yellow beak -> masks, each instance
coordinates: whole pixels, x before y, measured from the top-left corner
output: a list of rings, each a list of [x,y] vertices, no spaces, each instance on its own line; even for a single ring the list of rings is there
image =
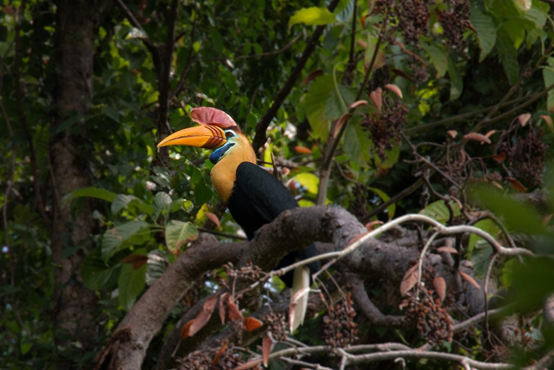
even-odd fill
[[[158,147],[177,145],[181,145],[205,148],[210,149],[215,149],[220,147],[226,143],[225,131],[217,126],[201,125],[181,130],[170,135],[163,139],[157,146]]]

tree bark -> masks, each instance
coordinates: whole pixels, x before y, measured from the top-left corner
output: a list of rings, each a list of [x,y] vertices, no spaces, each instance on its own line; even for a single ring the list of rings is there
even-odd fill
[[[62,252],[67,249],[86,245],[92,233],[93,224],[91,203],[87,201],[79,211],[72,215],[69,202],[62,202],[62,197],[78,188],[90,186],[91,180],[88,168],[88,159],[92,154],[92,147],[85,145],[85,125],[76,125],[78,135],[65,130],[52,138],[49,149],[52,181],[54,185],[54,198],[55,212],[51,238],[52,258],[55,265],[56,296],[55,311],[57,345],[65,347],[73,343],[79,344],[70,348],[80,348],[83,353],[94,349],[97,342],[97,321],[92,314],[97,309],[95,292],[88,290],[83,286],[80,276],[80,267],[84,258],[83,248],[65,258]],[[55,47],[56,79],[55,102],[55,129],[70,116],[87,114],[91,110],[94,45],[98,25],[110,4],[109,0],[86,1],[82,0],[57,0]],[[66,363],[59,366],[68,368]]]

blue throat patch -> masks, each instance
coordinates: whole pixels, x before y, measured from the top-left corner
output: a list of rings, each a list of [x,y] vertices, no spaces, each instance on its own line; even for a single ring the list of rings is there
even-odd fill
[[[220,159],[229,149],[235,145],[235,143],[229,142],[220,148],[216,149],[210,156],[209,158],[212,163],[216,164]]]

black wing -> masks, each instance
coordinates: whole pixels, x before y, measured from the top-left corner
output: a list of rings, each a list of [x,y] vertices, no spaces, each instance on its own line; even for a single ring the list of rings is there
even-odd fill
[[[252,239],[256,230],[262,226],[273,221],[279,214],[286,210],[298,207],[298,205],[292,194],[287,190],[285,186],[272,175],[258,166],[248,162],[243,162],[238,166],[236,174],[236,181],[232,193],[228,202],[228,207],[234,219],[245,231],[249,239]]]

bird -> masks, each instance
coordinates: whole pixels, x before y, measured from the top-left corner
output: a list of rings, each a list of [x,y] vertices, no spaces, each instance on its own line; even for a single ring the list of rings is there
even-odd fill
[[[210,173],[212,182],[221,199],[227,206],[233,218],[241,227],[249,240],[253,239],[260,228],[271,222],[284,211],[299,207],[294,197],[281,182],[268,172],[257,165],[255,152],[248,139],[236,123],[227,113],[213,107],[196,107],[191,110],[191,119],[200,125],[187,128],[171,134],[158,143],[157,147],[179,145],[203,148],[213,150],[209,158],[214,165]],[[284,283],[291,288],[291,310],[289,321],[291,333],[303,324],[308,303],[311,275],[320,269],[320,263],[316,261],[304,266],[298,267],[281,277]],[[315,244],[311,245],[299,251],[289,253],[278,263],[277,268],[283,268],[294,263],[317,255]]]

